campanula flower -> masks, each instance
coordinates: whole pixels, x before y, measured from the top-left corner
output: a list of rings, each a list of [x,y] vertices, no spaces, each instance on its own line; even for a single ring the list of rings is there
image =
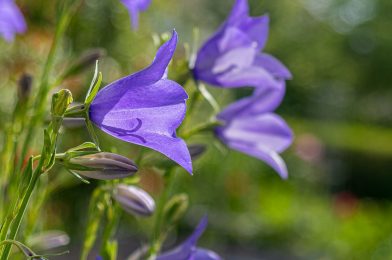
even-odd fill
[[[289,147],[293,139],[293,134],[290,128],[283,119],[273,112],[280,103],[284,95],[285,88],[284,81],[281,81],[279,88],[267,89],[256,89],[253,95],[238,101],[229,106],[216,117],[225,124],[216,128],[215,133],[218,138],[229,147],[262,160],[272,167],[283,179],[288,177],[287,167],[279,154]]]
[[[165,72],[176,48],[177,40],[177,34],[174,30],[172,38],[160,47],[152,64],[144,70],[117,80],[99,91],[92,103],[89,110],[89,115],[92,122],[99,128],[105,132],[121,140],[150,148],[162,153],[183,167],[190,173],[192,173],[192,164],[190,155],[185,142],[181,139],[176,137],[176,130],[184,119],[186,110],[186,104],[187,94],[181,86],[173,81],[166,79]]]
[[[10,42],[14,40],[15,34],[20,33],[24,33],[27,27],[24,19],[23,15],[16,4],[15,4],[13,0],[0,0],[0,34],[6,41]]]
[[[131,24],[133,29],[137,29],[138,27],[139,13],[143,11],[146,11],[150,4],[151,4],[151,0],[121,0],[121,2],[125,5],[129,12],[131,19]]]
[[[196,247],[197,241],[207,227],[207,221],[208,223],[207,217],[203,217],[196,228],[192,235],[181,244],[175,248],[158,256],[157,256],[156,260],[174,260],[172,259],[181,260],[218,260],[222,259],[214,252],[206,249]]]
[[[210,38],[205,43],[198,52],[193,71],[195,79],[203,81],[212,85],[225,88],[244,87],[248,86],[265,88],[274,87],[279,84],[280,79],[291,79],[291,73],[282,63],[272,56],[261,52],[265,45],[267,40],[269,28],[269,20],[268,16],[250,17],[247,0],[237,0],[229,17],[217,32]]]

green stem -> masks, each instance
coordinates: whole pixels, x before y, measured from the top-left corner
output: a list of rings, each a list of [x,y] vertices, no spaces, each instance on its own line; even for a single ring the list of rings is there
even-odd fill
[[[156,214],[153,235],[153,240],[148,253],[149,254],[149,258],[147,258],[151,260],[155,259],[160,250],[165,236],[162,234],[163,216],[163,212],[165,205],[169,198],[173,188],[175,178],[174,177],[174,168],[170,168],[167,172],[166,177],[166,186],[159,200],[157,209]]]
[[[188,139],[194,135],[201,133],[201,132],[210,131],[214,128],[221,125],[221,122],[214,120],[211,121],[203,124],[201,124],[180,135],[180,137],[184,139],[184,140]]]
[[[14,221],[12,223],[10,230],[9,236],[8,236],[10,240],[15,240],[18,231],[30,199],[40,175],[42,174],[42,169],[44,161],[45,160],[41,159],[38,166],[35,170],[33,174],[32,178],[24,195],[20,206],[17,214]],[[0,259],[3,260],[7,260],[9,256],[11,248],[11,245],[6,245]]]
[[[46,101],[49,92],[53,85],[49,84],[49,76],[53,67],[56,53],[57,53],[58,45],[61,40],[70,19],[71,14],[67,14],[63,11],[57,24],[55,36],[50,49],[47,59],[45,63],[38,90],[38,93],[33,108],[33,116],[29,123],[27,133],[22,146],[21,155],[19,159],[16,167],[14,173],[19,172],[23,165],[23,161],[26,156],[30,145],[33,139],[36,130],[36,126],[42,121],[45,109]]]

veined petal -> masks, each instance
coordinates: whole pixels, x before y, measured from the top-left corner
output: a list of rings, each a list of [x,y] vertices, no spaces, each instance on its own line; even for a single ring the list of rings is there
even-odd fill
[[[185,102],[187,95],[183,88],[175,82],[168,80],[160,80],[154,84],[146,86],[140,86],[131,84],[127,87],[127,91],[121,91],[121,95],[113,95],[109,98],[105,100],[105,96],[111,93],[98,94],[90,108],[90,118],[98,127],[107,133],[121,140],[151,148],[162,153],[185,168],[188,172],[192,173],[192,168],[191,159],[186,144],[180,139],[176,137],[176,129],[181,123],[184,117],[186,109]],[[113,92],[117,89],[113,87]]]
[[[286,66],[277,59],[271,55],[264,53],[260,53],[255,57],[254,64],[260,66],[264,68],[268,71],[274,76],[283,79],[291,79],[292,75],[290,71],[288,70]]]
[[[166,68],[174,52],[177,40],[177,35],[174,30],[172,38],[159,49],[155,59],[151,66],[144,70],[116,81],[99,91],[92,103],[89,110],[90,119],[100,129],[113,136],[124,141],[148,147],[160,152],[179,164],[192,174],[192,167],[191,158],[185,142],[176,137],[176,130],[183,120],[186,112],[186,106],[185,102],[188,97],[185,91],[180,85],[173,81],[161,78],[164,76]]]

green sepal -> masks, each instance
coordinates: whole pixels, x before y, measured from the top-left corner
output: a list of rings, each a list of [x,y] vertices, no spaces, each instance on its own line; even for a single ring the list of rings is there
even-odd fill
[[[82,177],[78,174],[77,173],[72,171],[72,170],[67,169],[68,172],[71,173],[71,174],[82,182],[86,184],[90,184],[90,182]]]
[[[99,90],[100,87],[102,82],[102,73],[100,72],[98,72],[98,62],[97,60],[96,65],[94,75],[88,91],[84,102],[86,106],[89,106],[94,99]]]
[[[77,151],[85,149],[97,149],[97,147],[95,143],[91,142],[84,142],[83,144],[79,145],[68,150],[68,152]]]

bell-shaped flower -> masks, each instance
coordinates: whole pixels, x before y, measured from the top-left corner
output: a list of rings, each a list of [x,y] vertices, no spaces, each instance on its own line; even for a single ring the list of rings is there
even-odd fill
[[[138,28],[139,18],[139,13],[143,11],[146,11],[150,4],[151,4],[151,0],[121,0],[121,2],[125,5],[128,10],[131,20],[131,24],[133,29],[137,29]]]
[[[190,155],[187,147],[185,143],[182,139],[176,137],[176,130],[179,126],[185,117],[187,93],[179,84],[166,78],[165,72],[176,48],[177,40],[177,34],[174,30],[172,38],[159,49],[152,64],[144,70],[120,79],[110,84],[98,92],[89,109],[89,116],[91,120],[98,128],[120,140],[151,148],[165,155],[183,167],[190,173],[192,173],[192,164]]]
[[[0,34],[5,40],[9,42],[13,41],[15,34],[20,33],[24,33],[27,27],[24,19],[23,15],[16,4],[15,4],[13,0],[0,0]]]
[[[212,37],[207,40],[198,52],[193,70],[193,73],[196,80],[200,80],[215,86],[226,88],[243,87],[249,86],[263,88],[278,86],[281,79],[291,79],[291,74],[287,68],[278,60],[272,56],[261,52],[265,45],[268,37],[269,25],[269,20],[268,16],[250,17],[247,0],[237,0],[229,17],[221,27]]]
[[[279,88],[267,89],[256,89],[253,95],[238,101],[229,106],[216,117],[225,124],[216,128],[215,133],[218,138],[230,148],[257,158],[264,161],[276,171],[277,171],[282,178],[287,178],[288,174],[286,165],[279,154],[289,147],[293,139],[293,134],[290,128],[282,118],[272,112],[280,103],[284,95],[285,89],[284,81],[281,80]]]
[[[198,240],[206,228],[208,222],[207,217],[203,217],[196,228],[192,235],[185,240],[184,242],[175,248],[167,252],[162,253],[161,255],[157,256],[156,260],[174,260],[172,259],[181,260],[220,260],[221,258],[214,252],[206,249],[200,248],[196,246]]]

